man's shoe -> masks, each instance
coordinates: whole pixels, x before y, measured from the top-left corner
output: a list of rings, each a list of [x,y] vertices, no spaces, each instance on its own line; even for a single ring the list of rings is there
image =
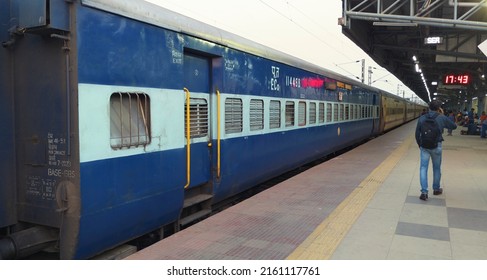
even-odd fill
[[[433,193],[435,195],[441,195],[443,193],[443,189],[441,188],[434,190]]]
[[[422,200],[427,201],[428,199],[428,194],[426,193],[421,193],[420,197],[418,197]]]

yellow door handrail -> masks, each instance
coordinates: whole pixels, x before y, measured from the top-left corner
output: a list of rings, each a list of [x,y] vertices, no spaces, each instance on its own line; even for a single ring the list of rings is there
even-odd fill
[[[191,159],[190,154],[191,156],[190,145],[191,138],[190,133],[190,93],[188,89],[184,87],[183,91],[184,90],[186,97],[186,136],[187,140],[186,159],[186,164],[187,172],[186,176],[187,178],[187,182],[183,189],[186,189],[190,184],[190,176],[191,172],[190,167]]]
[[[217,88],[216,92],[217,96],[217,178],[220,178],[221,166],[220,155],[221,157],[221,148],[220,144],[221,138],[221,124],[220,117],[221,119],[220,110],[221,110],[220,105],[220,92]]]

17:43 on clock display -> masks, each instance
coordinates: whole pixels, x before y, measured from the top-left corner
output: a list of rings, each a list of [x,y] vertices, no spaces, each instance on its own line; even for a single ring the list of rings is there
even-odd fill
[[[470,80],[470,76],[467,74],[448,74],[444,76],[443,80],[443,84],[448,85],[465,85],[469,84]]]

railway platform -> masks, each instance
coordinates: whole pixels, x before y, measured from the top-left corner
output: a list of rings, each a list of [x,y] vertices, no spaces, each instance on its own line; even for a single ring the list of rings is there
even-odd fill
[[[420,201],[419,168],[419,150],[414,139],[415,120],[356,148],[299,174],[242,202],[212,216],[126,258],[132,260],[140,259],[149,260],[167,259],[172,260],[296,260],[307,259],[362,260],[423,260],[427,259],[442,260],[487,259],[487,140],[474,136],[460,135],[462,127],[458,127],[451,136],[444,135],[442,173],[443,195],[433,196],[431,188],[429,201]],[[429,171],[429,181],[433,180],[431,165]]]

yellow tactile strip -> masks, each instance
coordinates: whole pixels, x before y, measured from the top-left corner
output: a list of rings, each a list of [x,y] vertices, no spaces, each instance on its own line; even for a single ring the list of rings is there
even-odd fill
[[[413,140],[413,135],[411,135],[397,148],[392,152],[390,156],[371,172],[367,178],[363,180],[355,190],[330,214],[328,218],[321,223],[308,237],[305,241],[296,248],[287,258],[290,260],[304,260],[311,259],[315,260],[322,259],[329,259],[356,220],[366,207],[371,199],[395,166],[404,155],[409,148]]]

